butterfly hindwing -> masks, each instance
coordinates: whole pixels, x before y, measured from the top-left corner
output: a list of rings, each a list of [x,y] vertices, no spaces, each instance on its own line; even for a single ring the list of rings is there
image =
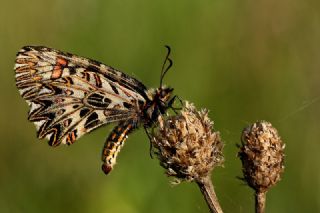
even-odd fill
[[[35,123],[38,133],[39,138],[49,138],[49,145],[56,146],[61,143],[66,144],[71,144],[84,134],[104,124],[131,119],[136,120],[139,107],[139,105],[144,104],[147,98],[145,86],[134,78],[128,76],[121,72],[99,62],[49,48],[43,47],[33,47],[27,46],[18,52],[15,68],[16,74],[16,84],[23,98],[26,99],[30,107],[29,120]]]

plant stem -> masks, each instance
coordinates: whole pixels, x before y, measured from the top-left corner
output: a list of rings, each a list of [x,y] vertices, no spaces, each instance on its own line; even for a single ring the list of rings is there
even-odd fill
[[[211,213],[223,213],[223,212],[216,196],[212,182],[210,176],[209,176],[195,182],[198,184],[198,185],[206,201]]]
[[[255,212],[258,213],[264,213],[265,211],[266,196],[266,192],[262,192],[256,191],[255,196]]]

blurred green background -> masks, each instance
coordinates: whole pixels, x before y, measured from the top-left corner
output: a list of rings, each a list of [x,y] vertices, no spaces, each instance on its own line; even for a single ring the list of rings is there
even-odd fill
[[[156,159],[149,158],[149,144],[143,129],[132,134],[120,154],[116,168],[106,177],[100,169],[100,155],[103,144],[112,126],[103,127],[83,137],[75,145],[50,148],[45,141],[37,140],[34,125],[27,121],[28,108],[15,87],[13,66],[16,52],[24,45],[43,45],[95,59],[120,69],[144,82],[149,87],[158,87],[160,70],[166,51],[163,45],[168,44],[172,47],[173,67],[165,78],[165,83],[175,88],[175,93],[182,98],[194,102],[198,108],[207,107],[226,145],[224,151],[226,160],[224,168],[217,168],[213,173],[213,179],[218,197],[225,212],[253,212],[253,191],[235,177],[241,176],[241,165],[236,156],[240,135],[243,128],[254,121],[262,119],[270,121],[278,130],[286,146],[286,168],[281,182],[269,191],[267,199],[267,212],[320,212],[320,109],[320,0],[278,0],[243,1],[201,0],[197,1],[97,0],[43,1],[37,0],[1,1],[0,16],[0,92],[1,96],[0,113],[0,212],[140,212],[209,212],[196,184],[185,183],[172,187]]]

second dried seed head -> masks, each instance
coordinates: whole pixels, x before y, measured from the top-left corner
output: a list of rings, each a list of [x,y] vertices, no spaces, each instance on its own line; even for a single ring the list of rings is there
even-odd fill
[[[243,130],[242,137],[242,146],[240,147],[239,156],[242,162],[243,166],[243,170],[244,178],[248,185],[254,189],[258,192],[266,192],[270,187],[274,185],[280,180],[280,176],[284,169],[284,145],[281,140],[276,129],[268,122],[264,121],[260,121],[253,124]]]

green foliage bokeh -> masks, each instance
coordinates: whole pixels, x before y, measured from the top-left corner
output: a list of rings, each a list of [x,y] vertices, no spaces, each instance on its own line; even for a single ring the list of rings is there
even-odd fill
[[[315,0],[298,1],[300,0],[223,1],[219,0],[179,1],[164,0],[160,1],[73,0],[67,1],[14,0],[1,2],[0,15],[0,155],[0,212],[173,212],[208,212],[207,207],[196,185],[186,183],[171,187],[156,159],[149,158],[149,144],[145,134],[141,128],[130,136],[120,154],[117,165],[110,175],[105,176],[101,170],[100,154],[104,141],[113,126],[103,127],[79,139],[74,145],[52,148],[36,138],[34,125],[27,121],[27,104],[20,96],[15,86],[13,66],[16,52],[24,45],[44,45],[98,60],[121,70],[139,79],[149,87],[158,87],[160,71],[166,51],[163,45],[171,45],[174,65],[164,80],[166,84],[175,88],[175,94],[194,103],[199,108],[208,108],[215,125],[226,145],[224,151],[226,160],[224,168],[217,168],[212,175],[217,195],[225,212],[253,212],[253,191],[235,177],[242,175],[236,147],[243,128],[254,121],[264,119],[272,123],[278,130],[286,146],[286,168],[281,182],[269,191],[267,198],[267,212],[320,212],[320,141],[319,121],[320,117],[320,47],[320,2]]]

